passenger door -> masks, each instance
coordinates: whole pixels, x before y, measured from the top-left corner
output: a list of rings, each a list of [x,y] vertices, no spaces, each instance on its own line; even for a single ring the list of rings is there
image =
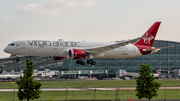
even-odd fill
[[[25,49],[25,43],[23,42],[21,42],[21,49]]]

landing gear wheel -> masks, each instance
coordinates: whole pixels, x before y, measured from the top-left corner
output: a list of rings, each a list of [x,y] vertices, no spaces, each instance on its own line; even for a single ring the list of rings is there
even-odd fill
[[[85,65],[85,62],[81,60],[77,60],[76,63],[76,64]]]
[[[92,61],[91,65],[96,65],[96,62],[94,61]]]
[[[87,64],[96,65],[96,62],[91,59],[92,60],[87,60]]]
[[[20,58],[18,58],[17,57],[16,62],[19,62],[20,60]]]
[[[81,61],[81,65],[85,65],[85,62],[83,61]]]
[[[77,63],[75,64],[81,64],[81,61],[79,60],[75,62]]]
[[[87,64],[91,64],[92,62],[92,60],[87,60]]]

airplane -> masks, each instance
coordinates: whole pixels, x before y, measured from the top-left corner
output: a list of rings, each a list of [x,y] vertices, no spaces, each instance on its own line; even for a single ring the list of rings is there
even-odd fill
[[[161,68],[160,66],[156,74],[153,74],[155,78],[157,78],[161,76]]]
[[[126,75],[130,76],[139,77],[140,74],[138,73],[127,72],[124,70],[123,70],[118,74]],[[159,78],[161,75],[161,67],[159,67],[159,70],[158,68],[157,73],[151,73],[151,75],[154,75],[154,78]]]
[[[8,62],[4,62],[0,63],[2,65],[8,65],[13,63],[13,61],[6,61]]]
[[[65,41],[61,39],[57,40],[58,41],[44,40],[23,40],[11,42],[9,45],[4,48],[4,52],[17,56],[51,56],[53,60],[62,60],[66,58],[66,57],[75,60],[77,60],[76,63],[81,65],[85,65],[85,61],[82,59],[89,58],[86,62],[88,64],[94,65],[97,63],[92,59],[95,58],[115,58],[120,59],[136,57],[150,54],[161,51],[161,49],[168,48],[172,46],[160,47],[158,48],[152,47],[154,41],[161,22],[156,22],[140,37],[136,38],[127,40],[110,42],[102,42],[74,41]]]
[[[9,74],[0,74],[0,79],[5,80],[10,80],[20,78],[21,75]]]
[[[56,72],[45,73],[43,72],[41,73],[37,73],[36,75],[32,75],[34,76],[42,78],[43,76],[43,78],[46,77],[53,77],[53,75],[56,75]]]
[[[7,81],[15,79],[20,78],[21,75],[9,74],[1,74],[3,70],[3,67],[0,67],[0,80],[1,78],[4,82],[4,80],[9,80]]]

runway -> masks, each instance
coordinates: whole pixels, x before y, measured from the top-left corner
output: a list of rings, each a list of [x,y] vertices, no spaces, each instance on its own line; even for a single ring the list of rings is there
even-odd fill
[[[42,91],[66,91],[66,90],[70,91],[74,91],[87,90],[96,90],[94,89],[99,90],[116,90],[116,87],[112,87],[110,88],[42,88]],[[117,87],[117,89],[122,90],[134,90],[137,88],[133,87]],[[18,91],[18,89],[0,89],[1,92],[6,91],[15,91],[13,90]],[[166,89],[180,89],[180,87],[166,87]],[[160,89],[165,89],[165,87],[160,87]]]

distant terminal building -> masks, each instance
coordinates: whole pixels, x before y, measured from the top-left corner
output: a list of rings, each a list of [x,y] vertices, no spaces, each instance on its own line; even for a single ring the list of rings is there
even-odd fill
[[[108,70],[108,74],[113,76],[117,70],[122,69],[126,70],[128,72],[139,72],[140,68],[141,70],[140,64],[150,64],[153,71],[154,72],[160,68],[158,67],[162,67],[162,70],[172,70],[180,68],[180,43],[178,42],[169,41],[161,40],[155,40],[153,46],[153,47],[157,47],[174,46],[170,48],[163,49],[159,52],[153,54],[141,56],[139,57],[123,59],[107,59],[109,58],[102,59],[98,58],[92,60],[95,60],[97,64],[95,66],[89,65],[83,65],[81,66],[76,64],[74,60],[69,60],[68,58],[68,70]]]
[[[175,69],[179,69],[180,67],[180,42],[169,41],[161,40],[155,40],[153,46],[153,47],[157,47],[174,46],[170,48],[163,49],[159,52],[153,54],[137,57],[133,58],[121,59],[97,58],[93,59],[98,64],[94,65],[87,64],[85,65],[78,65],[75,60],[68,59],[62,60],[53,60],[49,59],[46,57],[31,57],[34,62],[35,66],[35,69],[42,70],[46,69],[64,71],[86,71],[86,70],[90,72],[96,71],[107,70],[107,73],[104,75],[100,74],[103,76],[114,77],[117,70],[118,70],[122,69],[127,71],[128,72],[139,72],[140,68],[140,64],[150,64],[153,71],[154,73],[160,67],[162,67],[162,70],[167,70],[171,71]],[[25,67],[25,60],[26,58],[24,57],[18,62],[17,63],[15,59],[1,59],[0,61],[1,65],[4,65],[4,70],[7,71],[13,71],[11,70],[18,71],[23,70]],[[74,77],[73,75],[76,75],[75,77],[77,77],[77,75],[76,74],[69,74],[68,73],[69,77]]]

